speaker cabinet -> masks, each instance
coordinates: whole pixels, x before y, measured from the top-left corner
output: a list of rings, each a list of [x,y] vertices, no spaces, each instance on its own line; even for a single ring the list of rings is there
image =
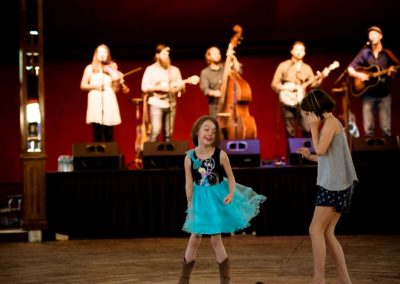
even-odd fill
[[[400,164],[400,149],[398,137],[391,137],[361,137],[352,139],[352,154],[354,163],[373,163],[396,164]]]
[[[260,141],[257,139],[248,139],[244,140],[225,140],[221,141],[220,147],[228,154],[232,167],[256,167],[260,166]]]
[[[184,158],[188,149],[188,141],[171,141],[169,142],[145,142],[143,146],[143,166],[145,169],[154,168],[184,168]]]
[[[300,154],[296,153],[297,149],[301,147],[305,147],[309,148],[310,152],[310,153],[314,154],[315,152],[312,142],[312,138],[288,138],[288,160],[290,165],[300,165],[311,164],[315,164],[315,162],[310,161],[302,157]]]
[[[124,163],[124,159],[123,155],[119,151],[119,147],[117,143],[113,142],[96,142],[94,143],[88,143],[74,144],[72,149],[73,155],[74,170],[78,171],[85,170],[108,170],[121,169]]]

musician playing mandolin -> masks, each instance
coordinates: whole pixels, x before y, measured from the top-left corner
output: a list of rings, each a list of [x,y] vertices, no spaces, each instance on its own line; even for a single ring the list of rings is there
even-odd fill
[[[158,140],[163,133],[164,141],[172,141],[177,104],[177,98],[186,90],[186,84],[198,84],[199,80],[199,77],[195,75],[183,80],[179,68],[171,64],[170,53],[170,48],[162,43],[156,46],[155,55],[155,62],[146,68],[142,78],[141,87],[142,92],[148,94],[148,104],[150,107],[150,119],[151,127],[150,142],[154,142]]]
[[[379,112],[379,121],[382,135],[387,136],[391,136],[391,104],[390,83],[396,74],[396,70],[399,68],[400,62],[394,54],[390,50],[383,48],[382,40],[383,36],[382,29],[376,26],[371,26],[368,30],[368,42],[359,52],[350,64],[347,69],[350,79],[350,87],[351,93],[355,96],[362,96],[362,111],[364,132],[366,136],[375,136],[375,113]]]
[[[330,70],[326,68],[321,72],[319,72],[315,75],[310,65],[306,64],[303,60],[306,53],[306,48],[304,43],[300,41],[296,41],[292,46],[291,52],[291,58],[284,61],[279,64],[274,74],[271,84],[271,88],[279,95],[280,103],[285,124],[287,138],[298,137],[298,136],[309,137],[310,135],[310,130],[305,118],[299,107],[308,87],[314,88],[320,86],[324,78],[328,75]]]

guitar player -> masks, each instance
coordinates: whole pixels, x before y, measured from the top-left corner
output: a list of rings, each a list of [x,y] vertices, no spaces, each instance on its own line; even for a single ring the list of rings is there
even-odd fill
[[[362,97],[362,111],[364,132],[365,136],[373,136],[377,135],[375,128],[375,113],[379,113],[379,120],[382,136],[391,136],[391,101],[390,84],[395,75],[400,63],[396,56],[389,50],[383,47],[382,43],[383,33],[380,27],[376,26],[371,26],[368,30],[368,41],[352,61],[347,69],[350,80],[350,88],[352,95]]]
[[[314,88],[320,86],[324,78],[329,74],[329,70],[326,67],[322,72],[319,72],[315,75],[310,65],[306,64],[303,60],[306,53],[306,48],[304,43],[300,41],[296,41],[292,46],[291,52],[291,58],[284,61],[279,64],[275,72],[271,83],[271,87],[279,96],[280,103],[285,124],[286,134],[287,138],[301,137],[310,137],[309,129],[304,116],[300,109],[300,103],[306,92],[307,87]]]

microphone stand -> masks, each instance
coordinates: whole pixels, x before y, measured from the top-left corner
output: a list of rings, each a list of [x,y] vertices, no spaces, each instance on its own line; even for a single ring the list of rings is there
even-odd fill
[[[343,78],[344,76],[348,75],[348,71],[346,67],[345,69],[339,76],[334,83],[334,85],[338,84]]]
[[[164,132],[166,137],[164,137],[164,140],[167,142],[173,141],[172,140],[172,118],[173,120],[172,115],[173,111],[172,110],[173,106],[172,106],[174,94],[169,89],[168,96],[168,102],[169,104],[167,118],[168,116],[168,122],[167,120],[168,126],[168,134],[166,130]],[[169,86],[171,86],[170,75],[170,70],[168,70],[168,82]],[[166,140],[170,139],[169,140],[169,141]]]
[[[173,107],[172,104],[173,100],[172,98],[173,94],[174,93],[170,92],[168,94],[169,105],[168,112],[168,137],[165,137],[165,141],[168,142],[172,141],[172,107]],[[166,136],[167,135],[167,131],[165,131]]]
[[[104,71],[102,68],[102,74],[101,81],[102,79],[101,92],[101,123],[99,127],[100,133],[101,136],[100,141],[94,141],[97,142],[105,141],[104,123],[104,94],[105,90],[104,75]]]
[[[342,108],[344,124],[345,124],[346,135],[350,149],[352,149],[352,140],[350,136],[349,123],[350,105],[349,92],[351,91],[351,87],[350,76],[348,72],[348,68],[347,67],[351,65],[349,64],[348,64],[344,71],[339,76],[334,83],[335,85],[337,84],[345,78],[345,82],[342,82],[342,87],[340,88],[333,88],[332,91],[334,93],[338,93],[343,94],[342,101]],[[357,54],[360,54],[363,49],[371,45],[369,40],[359,51]]]

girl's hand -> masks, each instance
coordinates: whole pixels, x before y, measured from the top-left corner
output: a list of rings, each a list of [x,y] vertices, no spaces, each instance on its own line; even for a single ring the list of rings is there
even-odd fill
[[[233,194],[229,193],[224,199],[224,204],[228,204],[232,202],[233,196]]]
[[[310,126],[310,128],[314,128],[314,127],[318,128],[321,122],[320,118],[313,112],[306,112],[306,114],[307,120]]]
[[[297,154],[301,154],[303,158],[305,158],[309,157],[310,153],[310,152],[309,148],[305,147],[301,147],[297,149],[296,152]]]

